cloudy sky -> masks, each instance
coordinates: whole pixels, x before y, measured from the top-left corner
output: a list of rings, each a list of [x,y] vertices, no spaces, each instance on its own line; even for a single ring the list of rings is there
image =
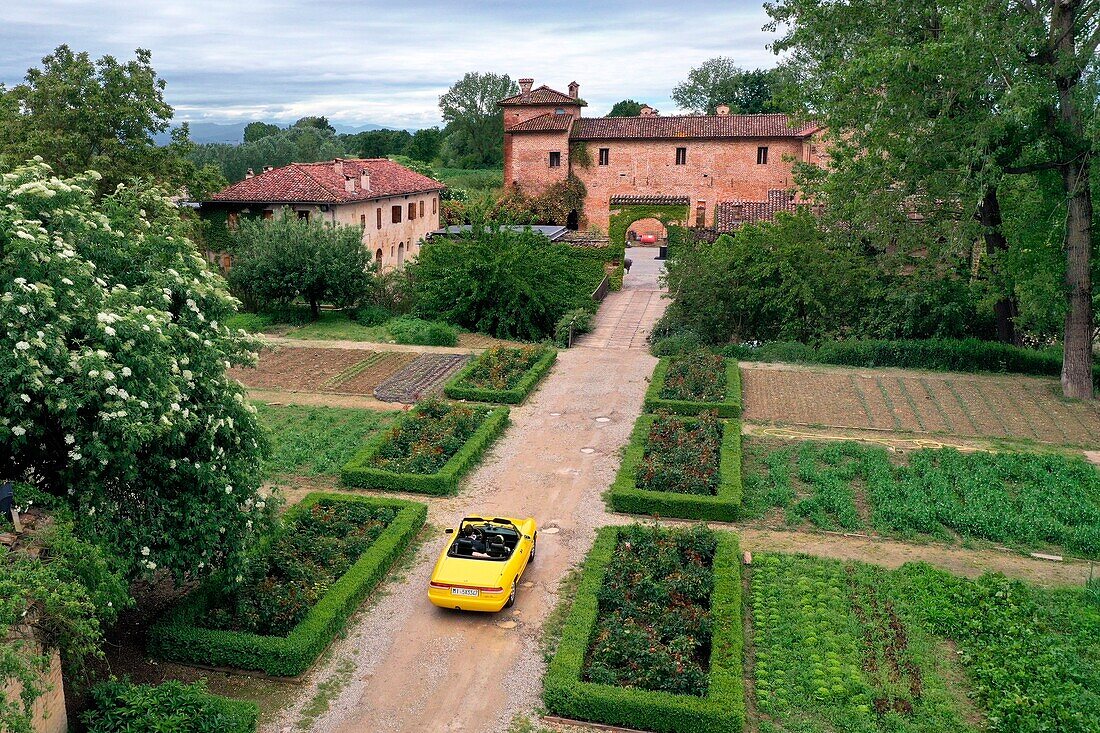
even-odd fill
[[[413,128],[439,123],[438,96],[466,71],[495,71],[516,78],[528,76],[562,90],[575,78],[590,105],[589,114],[602,115],[618,99],[629,97],[652,104],[667,114],[675,110],[668,94],[691,67],[712,56],[731,55],[742,67],[774,66],[760,0],[676,0],[668,3],[643,0],[412,0],[380,2],[376,0],[131,0],[4,0],[0,5],[0,83],[18,84],[26,70],[60,43],[99,55],[131,56],[136,46],[152,49],[154,67],[167,82],[167,96],[179,120],[222,122],[258,119],[289,122],[304,115],[323,115],[346,124],[372,123]]]

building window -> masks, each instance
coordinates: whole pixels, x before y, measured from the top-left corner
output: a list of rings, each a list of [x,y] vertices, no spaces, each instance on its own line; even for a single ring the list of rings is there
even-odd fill
[[[600,148],[599,153],[598,164],[601,166],[605,166],[609,165],[609,148]]]
[[[686,147],[677,147],[675,157],[675,165],[686,165],[687,151]]]
[[[380,230],[383,224],[382,219],[382,208],[378,207],[376,211],[376,228]]]
[[[399,205],[393,205],[391,211],[391,223],[400,223],[402,220],[402,207]]]
[[[383,258],[383,250],[380,248],[378,248],[375,254],[375,260],[377,265],[381,266]]]
[[[438,199],[434,197],[433,196],[432,203],[432,213],[433,215],[437,214],[438,210],[437,209]]]
[[[227,217],[227,228],[231,231],[236,231],[239,227],[239,212],[228,212]]]
[[[549,167],[560,167],[561,163],[561,156],[560,152],[555,151],[549,153]]]
[[[419,209],[418,214],[420,218],[424,217],[425,213],[424,200],[420,200],[418,207]]]
[[[555,109],[555,115],[564,115],[565,113],[565,109],[560,107],[559,107]]]
[[[303,220],[308,222],[310,218],[310,212],[307,210],[297,210],[298,219]]]
[[[757,165],[766,165],[768,162],[768,147],[764,146],[759,146],[757,152]]]
[[[415,202],[410,202],[408,205],[408,218],[410,221],[416,219],[416,207]]]
[[[274,217],[274,211],[271,209],[264,209],[262,216],[264,220],[272,220]]]
[[[361,214],[360,220],[361,228],[364,229],[366,228],[366,216],[365,214]]]

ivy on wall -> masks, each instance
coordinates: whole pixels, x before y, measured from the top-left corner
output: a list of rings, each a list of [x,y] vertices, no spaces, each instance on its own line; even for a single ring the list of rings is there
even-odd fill
[[[618,270],[610,278],[611,290],[621,290],[623,275],[622,261],[625,257],[627,231],[632,224],[642,219],[657,219],[669,229],[686,221],[689,213],[689,206],[681,204],[635,204],[616,206],[610,212],[608,233],[610,250],[616,252],[620,263]]]
[[[574,141],[570,147],[570,162],[574,163],[582,168],[587,169],[591,167],[593,162],[586,141]]]

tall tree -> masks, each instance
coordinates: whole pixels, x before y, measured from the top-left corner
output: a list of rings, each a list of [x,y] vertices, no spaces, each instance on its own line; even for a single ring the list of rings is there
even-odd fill
[[[260,121],[253,121],[246,125],[243,131],[243,142],[247,143],[256,141],[279,133],[281,129],[278,125],[267,123]]]
[[[348,153],[359,157],[370,158],[380,158],[403,153],[413,138],[407,130],[399,130],[382,129],[372,130],[340,136]]]
[[[733,114],[751,114],[783,111],[775,99],[776,73],[771,70],[746,70],[737,66],[732,58],[724,57],[715,57],[690,70],[687,79],[674,88],[672,98],[679,107],[696,113],[714,114],[720,104],[728,105]]]
[[[430,163],[438,157],[441,149],[443,138],[442,133],[438,127],[431,127],[419,130],[414,134],[405,149],[404,154],[412,159]]]
[[[785,65],[801,80],[805,108],[832,130],[830,175],[802,180],[829,193],[830,208],[864,233],[886,243],[892,237],[955,238],[960,245],[981,235],[991,260],[1005,259],[1013,244],[1005,238],[1000,194],[1009,178],[1054,169],[1062,178],[1065,299],[1063,391],[1067,396],[1091,397],[1092,315],[1091,286],[1092,211],[1088,161],[1097,144],[1085,132],[1096,117],[1096,89],[1082,82],[1100,40],[1100,4],[1092,0],[956,0],[882,4],[863,0],[837,5],[808,0],[783,0],[767,7],[776,26],[785,29],[775,51],[789,53]],[[1011,336],[1002,324],[1012,316],[1013,283],[1000,283],[997,309],[1002,321],[1001,336]]]
[[[501,164],[503,157],[503,111],[497,104],[502,99],[519,93],[518,85],[509,76],[490,73],[468,72],[440,97],[439,104],[443,117],[446,122],[447,150],[453,162],[465,167],[481,167]]]
[[[640,115],[643,104],[632,99],[626,99],[615,103],[606,117],[631,117]]]

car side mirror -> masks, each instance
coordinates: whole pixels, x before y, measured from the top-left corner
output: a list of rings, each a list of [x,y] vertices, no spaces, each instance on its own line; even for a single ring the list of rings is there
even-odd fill
[[[453,534],[454,532],[454,528],[449,527],[444,530],[445,534]]]

